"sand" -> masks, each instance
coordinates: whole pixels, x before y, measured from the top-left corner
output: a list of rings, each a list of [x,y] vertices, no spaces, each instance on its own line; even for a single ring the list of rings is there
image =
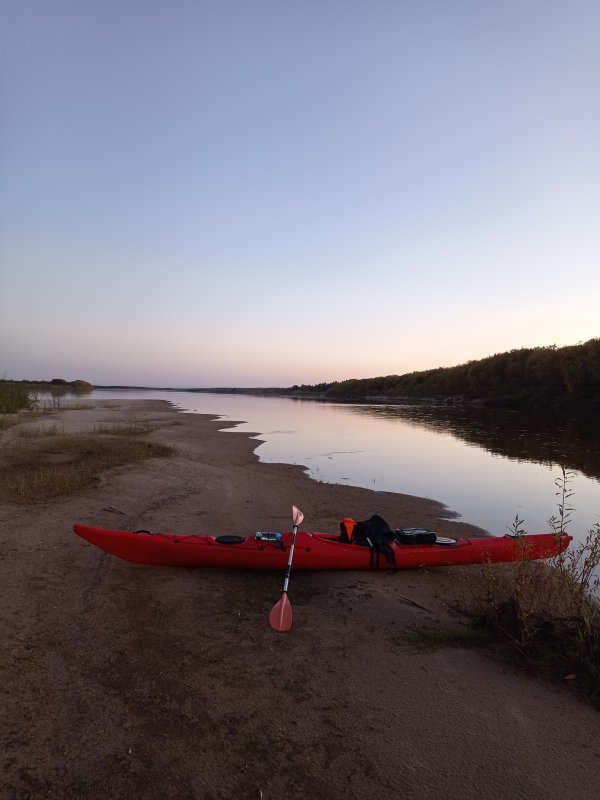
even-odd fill
[[[451,537],[479,533],[431,500],[314,482],[297,466],[259,463],[247,432],[220,432],[227,424],[206,416],[179,413],[161,401],[99,401],[90,409],[56,412],[55,421],[67,430],[87,428],[100,421],[149,419],[157,428],[149,438],[176,446],[175,456],[112,470],[86,493],[32,506],[0,505],[0,677],[0,799],[53,798],[177,800],[231,798],[279,799],[445,798],[449,800],[595,798],[600,795],[600,715],[563,685],[536,680],[471,649],[420,650],[406,641],[407,630],[448,621],[448,602],[479,567],[390,572],[292,573],[290,591],[295,626],[289,634],[277,634],[267,626],[268,611],[281,594],[281,574],[141,567],[110,557],[73,535],[75,521],[115,528],[206,534],[289,529],[292,503],[305,511],[304,529],[336,531],[342,515],[362,519],[378,512],[394,526],[426,526]],[[0,434],[0,444],[19,434],[15,428]]]

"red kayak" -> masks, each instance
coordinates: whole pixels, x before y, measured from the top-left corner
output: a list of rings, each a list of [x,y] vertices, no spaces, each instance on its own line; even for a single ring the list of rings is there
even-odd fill
[[[188,535],[110,530],[76,524],[73,529],[79,536],[103,550],[125,560],[140,564],[167,566],[233,568],[261,570],[282,570],[286,568],[292,533],[258,533],[249,537]],[[567,548],[572,538],[567,534],[544,533],[530,535],[481,538],[441,539],[432,544],[403,544],[396,542],[391,543],[396,568],[413,568],[427,566],[443,566],[542,559],[556,556]],[[338,535],[299,531],[296,538],[293,566],[294,570],[360,570],[373,568],[390,569],[390,564],[384,559],[374,559],[370,548],[342,542]]]

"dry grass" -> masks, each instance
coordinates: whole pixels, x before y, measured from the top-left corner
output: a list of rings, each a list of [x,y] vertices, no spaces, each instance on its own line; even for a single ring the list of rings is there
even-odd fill
[[[0,414],[0,431],[6,430],[19,424],[24,420],[19,415],[15,414]]]
[[[126,423],[114,422],[95,425],[92,430],[96,434],[103,434],[117,436],[140,436],[148,434],[156,429],[157,425],[152,425],[152,421],[147,419],[141,420],[132,419]]]
[[[600,607],[598,601],[598,568],[600,564],[600,525],[589,531],[585,542],[549,562],[524,562],[516,564],[484,564],[480,582],[472,581],[457,605],[460,611],[468,615],[476,627],[488,629],[501,641],[509,643],[519,662],[532,671],[554,678],[569,681],[600,707]]]
[[[80,410],[92,410],[96,407],[91,403],[70,403],[67,405],[62,405],[57,409],[43,409],[49,411],[57,410],[61,411]]]
[[[0,432],[4,431],[21,424],[34,422],[40,419],[46,419],[53,416],[55,412],[61,412],[73,410],[90,410],[95,407],[90,404],[73,404],[66,406],[54,407],[44,406],[40,409],[34,402],[30,407],[26,409],[21,408],[9,413],[2,413],[0,408]]]
[[[0,431],[7,430],[15,426],[36,421],[43,417],[47,417],[47,415],[43,412],[35,410],[28,410],[7,414],[0,414]]]
[[[26,410],[22,409],[8,413],[0,413],[0,432],[7,430],[18,425],[36,421],[47,416],[43,411],[35,410],[33,407]]]
[[[140,436],[149,430],[144,424],[131,424],[123,426],[107,426],[106,430],[102,429],[79,433],[59,433],[55,426],[38,430],[24,431],[20,437],[4,448],[0,462],[0,497],[5,501],[26,504],[40,502],[59,496],[73,494],[89,487],[96,481],[101,473],[113,468],[151,458],[168,456],[173,450],[163,445],[145,441]]]
[[[548,562],[524,562],[512,564],[489,564],[483,566],[479,581],[471,580],[462,587],[461,597],[456,603],[456,610],[467,615],[475,626],[487,628],[501,641],[510,644],[519,661],[533,671],[565,680],[582,691],[596,706],[600,706],[600,522],[588,532],[586,539]],[[558,515],[550,518],[549,523],[557,535],[570,523],[573,509],[570,505],[572,473],[562,469],[562,477],[557,479]],[[523,533],[522,520],[515,518],[511,532],[518,537]]]

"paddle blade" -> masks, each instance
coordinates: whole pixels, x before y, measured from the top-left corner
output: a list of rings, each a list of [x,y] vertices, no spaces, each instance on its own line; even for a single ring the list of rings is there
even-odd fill
[[[269,625],[275,630],[281,632],[286,632],[290,630],[292,626],[292,608],[286,592],[283,592],[280,600],[272,607],[269,617]]]
[[[293,524],[298,527],[302,522],[304,518],[304,514],[295,506],[292,507],[293,519]]]

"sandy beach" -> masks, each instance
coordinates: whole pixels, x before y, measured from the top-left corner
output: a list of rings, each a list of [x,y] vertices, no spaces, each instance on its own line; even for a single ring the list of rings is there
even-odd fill
[[[337,531],[342,516],[364,519],[378,512],[395,527],[425,526],[451,537],[482,534],[432,500],[312,481],[299,466],[259,463],[248,433],[221,431],[229,425],[206,416],[179,413],[163,401],[95,401],[90,409],[56,411],[51,421],[70,432],[118,420],[150,421],[149,440],[174,446],[175,455],[109,471],[88,491],[37,505],[0,504],[0,676],[0,796],[1,800],[76,799],[211,800],[237,798],[261,800],[399,798],[591,800],[600,794],[600,715],[563,686],[536,680],[471,649],[419,650],[407,641],[406,631],[448,620],[448,603],[479,568],[432,569],[402,572],[291,573],[290,596],[295,625],[289,634],[276,634],[268,625],[268,612],[281,593],[282,574],[141,567],[111,557],[73,535],[75,521],[113,528],[204,534],[250,534],[257,530],[290,530],[292,503],[304,510],[306,530]],[[19,426],[0,433],[2,444],[19,435]]]

